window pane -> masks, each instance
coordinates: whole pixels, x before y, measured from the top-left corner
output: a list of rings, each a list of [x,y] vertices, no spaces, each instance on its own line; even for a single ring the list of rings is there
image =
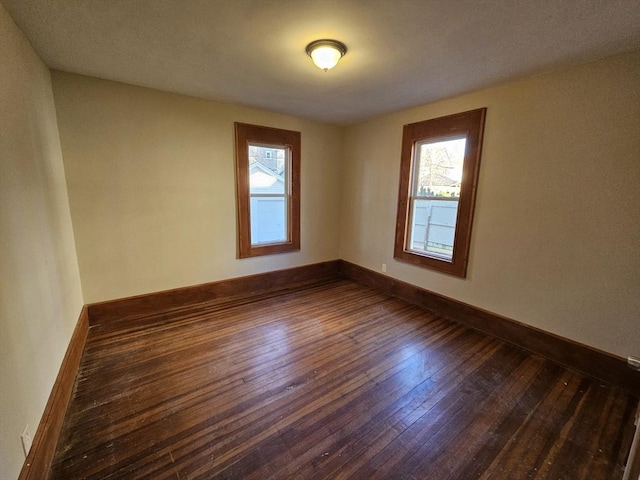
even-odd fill
[[[466,138],[460,138],[440,141],[424,141],[416,143],[414,166],[413,200],[411,217],[409,250],[437,257],[447,261],[452,259],[458,203],[462,178],[462,170]]]
[[[282,147],[272,146],[249,145],[249,164],[250,186],[250,194],[285,194],[286,190],[287,158],[287,149]]]
[[[458,203],[457,199],[446,200],[414,199],[412,209],[410,250],[436,256],[449,261],[452,259]]]
[[[285,242],[287,241],[286,197],[251,197],[250,207],[251,227],[251,245]]]
[[[416,167],[414,187],[414,196],[429,197],[459,197],[462,178],[466,138],[458,138],[449,140],[432,142],[426,141],[417,143],[415,163]]]

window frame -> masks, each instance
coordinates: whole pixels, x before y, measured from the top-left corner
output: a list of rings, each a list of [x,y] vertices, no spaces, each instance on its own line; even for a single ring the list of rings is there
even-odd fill
[[[460,277],[466,277],[470,246],[471,235],[486,113],[486,108],[473,110],[405,125],[403,129],[401,156],[399,189],[394,250],[394,259]],[[456,221],[452,259],[449,260],[407,248],[411,238],[411,203],[414,180],[415,149],[418,143],[427,141],[432,142],[462,137],[466,139],[462,179]]]
[[[301,154],[301,132],[235,122],[237,218],[238,228],[238,258],[249,258],[259,256],[283,253],[300,250],[300,176]],[[251,198],[249,168],[249,144],[268,145],[289,150],[289,169],[290,176],[285,183],[288,187],[287,198],[287,240],[283,242],[251,245],[251,215],[250,202]]]

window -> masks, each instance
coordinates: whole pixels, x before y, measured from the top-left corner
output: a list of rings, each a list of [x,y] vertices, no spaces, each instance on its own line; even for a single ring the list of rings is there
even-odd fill
[[[486,108],[476,110],[406,125],[403,132],[399,194],[394,257],[399,260],[462,277],[466,276],[469,248]]]
[[[239,258],[244,258],[300,250],[300,156],[301,132],[237,123],[235,127],[236,139],[236,168],[238,223]]]

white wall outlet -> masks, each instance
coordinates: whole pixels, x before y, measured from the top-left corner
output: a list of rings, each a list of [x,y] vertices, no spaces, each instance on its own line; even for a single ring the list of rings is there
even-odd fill
[[[26,458],[29,452],[32,445],[32,436],[31,434],[29,425],[27,424],[24,429],[21,435],[21,437],[24,453]]]
[[[628,361],[628,366],[633,369],[636,370],[640,371],[640,357],[628,356],[627,363]]]
[[[384,262],[381,267],[381,270],[384,274],[387,270],[387,266]]]

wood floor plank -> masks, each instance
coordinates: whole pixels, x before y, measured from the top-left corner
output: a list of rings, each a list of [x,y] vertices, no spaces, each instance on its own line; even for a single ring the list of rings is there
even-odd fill
[[[474,478],[619,479],[630,442],[637,399],[625,392],[577,374],[517,348],[350,281],[340,280],[247,297],[224,298],[150,314],[139,313],[92,326],[49,479],[361,479],[392,478],[469,479]]]

